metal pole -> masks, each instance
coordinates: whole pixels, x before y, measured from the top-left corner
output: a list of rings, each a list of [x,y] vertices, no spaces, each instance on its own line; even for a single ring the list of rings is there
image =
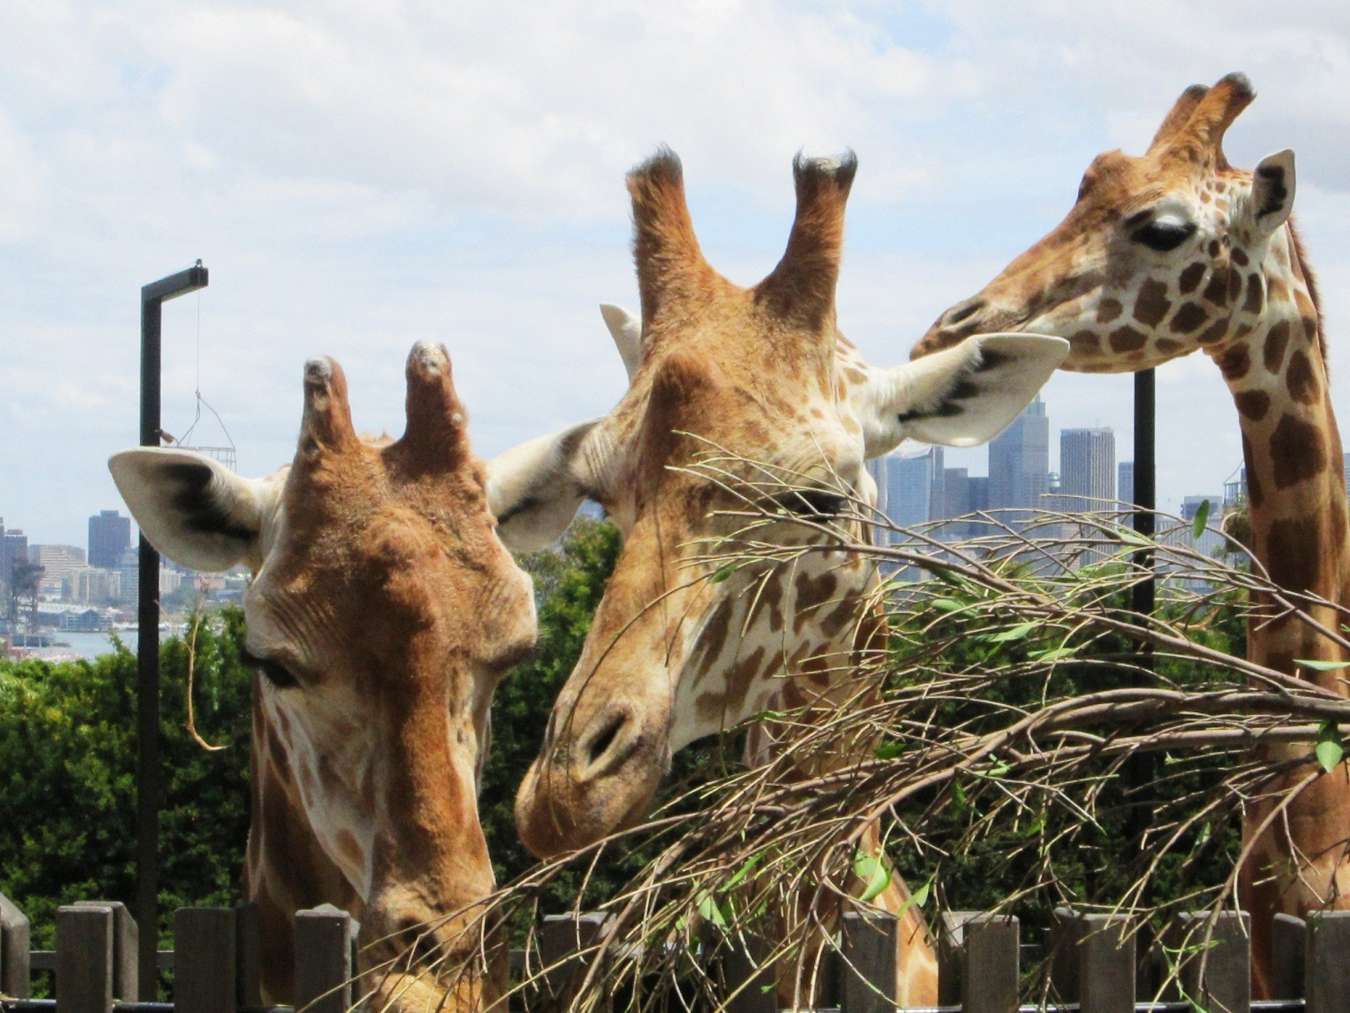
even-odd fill
[[[1142,536],[1151,538],[1155,533],[1156,485],[1155,426],[1156,404],[1155,374],[1153,368],[1134,372],[1133,438],[1134,446],[1134,502],[1141,508],[1133,514],[1133,529]],[[1156,777],[1156,762],[1153,754],[1143,753],[1130,758],[1126,772],[1127,784],[1133,794],[1130,824],[1131,834],[1140,838],[1151,823],[1153,803],[1145,789]],[[1152,574],[1154,561],[1152,551],[1141,550],[1134,555],[1135,565],[1150,569],[1150,576],[1133,587],[1131,607],[1137,615],[1150,616],[1155,608],[1155,580]],[[1153,667],[1152,644],[1137,644],[1140,666],[1151,672]]]
[[[161,796],[159,717],[159,608],[158,595],[159,555],[142,534],[139,540],[138,634],[137,889],[136,915],[139,931],[138,965],[142,999],[154,1001],[157,991],[156,952],[158,948],[158,839]],[[195,266],[146,285],[141,289],[141,363],[140,446],[158,447],[160,443],[162,302],[207,286],[209,275],[199,259]]]

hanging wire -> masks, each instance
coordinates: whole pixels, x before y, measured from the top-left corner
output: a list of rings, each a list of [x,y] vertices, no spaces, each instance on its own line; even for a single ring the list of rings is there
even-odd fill
[[[197,426],[202,416],[202,406],[207,409],[215,419],[225,437],[232,455],[237,452],[237,448],[228,429],[220,415],[201,394],[201,293],[199,289],[196,298],[195,372],[194,396],[195,400],[195,410],[192,422],[183,436],[175,441],[178,446],[187,446],[189,438]]]

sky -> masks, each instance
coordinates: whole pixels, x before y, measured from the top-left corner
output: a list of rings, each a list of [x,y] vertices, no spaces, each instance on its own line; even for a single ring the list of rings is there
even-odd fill
[[[164,429],[179,436],[192,424],[197,385],[229,433],[206,414],[191,442],[237,445],[240,472],[259,476],[290,460],[298,428],[304,359],[328,353],[347,370],[358,429],[401,432],[404,357],[417,339],[446,343],[481,456],[608,410],[622,393],[625,375],[596,309],[604,301],[636,306],[624,172],[665,142],[682,156],[692,214],[708,259],[733,281],[752,285],[778,261],[792,216],[792,154],[856,150],[861,165],[849,204],[839,324],[874,364],[899,363],[941,310],[974,292],[1065,214],[1091,157],[1111,147],[1139,153],[1181,89],[1242,69],[1259,92],[1224,143],[1232,163],[1245,167],[1286,146],[1298,152],[1296,213],[1324,294],[1335,401],[1350,404],[1350,373],[1338,367],[1338,336],[1350,333],[1350,4],[1327,2],[1092,5],[1059,0],[1013,3],[539,3],[517,19],[501,4],[64,2],[8,0],[0,13],[0,513],[37,543],[84,544],[88,515],[121,504],[106,470],[107,455],[137,442],[139,286],[202,259],[211,272],[210,288],[164,306]],[[1216,492],[1242,459],[1234,408],[1213,364],[1198,354],[1158,370],[1159,506],[1175,509],[1184,494]],[[1131,458],[1131,378],[1057,374],[1044,391],[1053,427],[1113,426],[1119,459]],[[948,464],[985,472],[984,450],[948,454]]]

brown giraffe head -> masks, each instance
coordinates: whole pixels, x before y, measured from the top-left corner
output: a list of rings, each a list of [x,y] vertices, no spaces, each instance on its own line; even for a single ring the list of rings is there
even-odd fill
[[[476,810],[476,780],[486,747],[489,701],[498,679],[535,641],[532,584],[499,541],[486,503],[483,465],[471,454],[465,414],[455,392],[444,346],[420,343],[407,358],[407,432],[397,441],[364,442],[353,430],[343,371],[330,359],[312,360],[304,368],[304,418],[294,463],[267,479],[245,480],[200,454],[168,449],[130,449],[111,458],[113,477],[143,532],[165,556],[199,570],[223,570],[244,561],[254,573],[243,604],[267,741],[254,776],[266,780],[252,830],[265,854],[309,830],[365,907],[359,912],[367,967],[393,956],[439,919],[440,927],[421,947],[460,952],[476,943],[459,935],[465,919],[445,916],[487,895],[494,881]],[[285,854],[279,862],[303,862],[303,854]]]
[[[863,459],[889,450],[906,435],[948,444],[986,440],[1008,423],[1038,389],[1067,350],[1063,340],[1024,335],[974,337],[949,352],[890,370],[868,368],[836,331],[835,300],[846,201],[856,168],[854,157],[795,161],[797,212],[785,253],[772,274],[750,289],[731,284],[703,260],[686,206],[680,162],[664,151],[629,174],[642,325],[610,307],[605,314],[631,372],[629,392],[606,418],[512,450],[489,464],[489,495],[509,545],[540,544],[555,538],[585,494],[602,503],[623,532],[624,545],[573,674],[557,699],[542,750],[517,795],[517,825],[527,846],[542,856],[590,842],[644,814],[677,748],[756,713],[781,691],[797,704],[829,689],[838,657],[852,645],[857,601],[870,577],[861,559],[840,553],[812,553],[770,576],[749,566],[720,581],[708,580],[713,568],[682,563],[694,543],[729,533],[739,522],[715,515],[741,503],[695,466],[712,445],[795,476],[817,491],[780,500],[783,511],[831,514],[845,492],[874,495]],[[784,520],[761,535],[787,543],[821,541],[821,535]]]
[[[1287,149],[1264,159],[1252,174],[1230,166],[1221,148],[1225,131],[1255,95],[1245,75],[1231,73],[1209,88],[1196,84],[1185,90],[1164,119],[1146,153],[1135,158],[1114,150],[1098,156],[1084,173],[1075,204],[1063,221],[974,296],[944,311],[912,352],[917,357],[952,345],[972,333],[988,330],[1026,330],[1068,337],[1072,347],[1063,368],[1099,372],[1135,371],[1202,348],[1214,355],[1253,330],[1266,308],[1267,292],[1261,269],[1270,241],[1287,221],[1294,198],[1294,154]]]

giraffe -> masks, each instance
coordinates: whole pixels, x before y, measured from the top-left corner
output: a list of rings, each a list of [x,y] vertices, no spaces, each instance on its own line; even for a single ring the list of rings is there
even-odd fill
[[[680,563],[681,545],[727,531],[730,521],[712,514],[737,502],[725,489],[686,471],[709,441],[749,458],[802,475],[819,488],[800,497],[783,497],[784,510],[836,515],[842,505],[838,482],[872,502],[876,489],[862,464],[909,438],[968,445],[991,438],[1023,408],[1068,350],[1062,339],[1026,335],[973,337],[943,355],[889,369],[871,368],[836,329],[835,299],[846,203],[857,159],[795,159],[797,209],[786,251],[772,273],[751,289],[731,284],[703,260],[685,201],[681,162],[665,148],[628,174],[642,322],[611,306],[604,311],[631,377],[628,391],[607,417],[523,444],[489,462],[489,499],[508,546],[533,547],[555,539],[585,495],[602,503],[623,533],[623,546],[574,671],[556,701],[541,750],[518,791],[517,828],[530,851],[544,857],[590,843],[642,817],[677,750],[774,705],[830,707],[855,693],[857,684],[833,667],[853,649],[858,604],[876,579],[865,559],[839,552],[810,554],[793,572],[759,573],[749,566],[719,581],[694,580]],[[880,903],[901,915],[898,996],[905,1003],[936,1003],[936,960],[925,924],[896,876]],[[801,526],[784,522],[767,535],[787,542],[812,541]],[[778,983],[784,1001],[799,999],[797,982],[785,972]],[[875,826],[865,845],[880,845]]]
[[[1246,76],[1232,73],[1211,86],[1193,85],[1180,95],[1141,158],[1107,151],[1089,165],[1068,216],[973,297],[946,310],[914,348],[916,358],[948,347],[975,330],[998,328],[1060,334],[1072,342],[1063,369],[1130,373],[1200,349],[1217,364],[1236,406],[1247,476],[1253,553],[1277,584],[1345,604],[1350,571],[1341,442],[1330,398],[1324,339],[1316,285],[1291,215],[1295,188],[1294,155],[1289,149],[1265,157],[1251,173],[1230,166],[1221,147],[1226,129],[1255,96]],[[1241,903],[1252,915],[1253,981],[1257,996],[1270,994],[1272,917],[1278,912],[1302,915],[1318,907],[1350,908],[1350,784],[1343,766],[1313,783],[1289,808],[1290,847],[1274,832],[1262,834],[1240,876]],[[1292,659],[1346,660],[1335,643],[1292,620],[1249,626],[1248,655],[1253,660],[1345,695],[1344,673],[1302,671]],[[1249,842],[1274,803],[1260,799],[1245,809],[1244,833]],[[1281,745],[1260,750],[1270,760],[1291,760],[1307,753],[1307,746]],[[1331,629],[1339,621],[1331,609],[1312,610]],[[1287,789],[1306,773],[1297,769],[1273,787]]]
[[[262,983],[270,1002],[293,1002],[294,912],[328,902],[349,911],[360,923],[362,982],[397,1009],[432,1008],[481,1009],[499,983],[474,973],[453,979],[436,971],[471,959],[478,942],[473,906],[492,891],[494,879],[477,811],[476,790],[488,741],[490,700],[497,681],[535,642],[533,585],[500,542],[486,504],[484,467],[470,450],[467,423],[444,346],[418,343],[407,360],[406,433],[398,440],[363,441],[353,430],[344,373],[336,362],[322,357],[305,365],[303,423],[293,463],[264,479],[242,479],[209,457],[170,448],[133,449],[112,456],[109,468],[145,537],[169,558],[195,569],[217,572],[245,562],[254,577],[244,597],[246,661],[253,666],[251,823],[246,854],[245,895],[259,907]],[[409,973],[379,974],[392,959]]]

